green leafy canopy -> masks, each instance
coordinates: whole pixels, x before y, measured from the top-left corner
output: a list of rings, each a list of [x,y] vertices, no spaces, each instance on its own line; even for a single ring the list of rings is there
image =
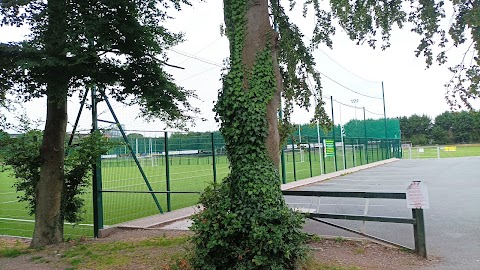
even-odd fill
[[[168,19],[167,10],[173,8],[179,10],[182,4],[190,5],[189,0],[123,0],[47,1],[36,0],[25,1],[12,0],[0,2],[0,27],[7,25],[20,26],[25,25],[29,27],[31,34],[22,42],[0,43],[0,100],[5,99],[4,93],[9,93],[24,101],[46,95],[47,84],[52,76],[63,78],[68,81],[68,94],[72,95],[76,90],[81,95],[86,87],[94,84],[118,101],[127,104],[135,104],[140,106],[142,114],[147,117],[155,117],[172,124],[182,125],[193,117],[197,110],[190,105],[188,99],[195,96],[193,92],[176,85],[171,77],[163,68],[167,60],[164,50],[182,41],[182,34],[172,32],[163,26],[163,22]],[[49,12],[59,12],[61,20],[53,25],[47,20]],[[46,45],[46,39],[55,40],[54,45],[64,50],[52,53]]]
[[[469,0],[465,1],[453,0],[448,1],[440,0],[397,0],[375,1],[353,0],[349,1],[341,0],[320,1],[316,0],[305,0],[303,4],[304,16],[313,7],[316,19],[315,29],[311,41],[311,47],[315,48],[320,43],[325,43],[328,47],[332,46],[331,36],[335,33],[336,21],[348,35],[350,39],[356,41],[358,45],[365,43],[374,48],[380,43],[383,50],[390,46],[391,31],[396,27],[400,28],[409,27],[411,31],[420,35],[421,39],[415,51],[415,56],[424,56],[427,68],[431,66],[435,61],[440,65],[447,63],[448,59],[448,51],[453,47],[467,46],[464,56],[458,63],[454,63],[449,69],[452,73],[452,78],[445,84],[446,90],[445,98],[452,108],[459,108],[463,106],[473,110],[470,100],[480,98],[480,5],[478,0]],[[297,1],[289,0],[290,8],[295,7]],[[276,1],[272,1],[272,7],[276,6]],[[281,12],[273,13],[282,16]]]
[[[453,47],[469,45],[462,60],[449,68],[452,73],[452,78],[446,82],[446,100],[452,108],[466,107],[472,109],[471,100],[480,97],[480,6],[477,1],[409,0],[368,1],[360,0],[349,1],[339,0],[321,1],[317,0],[300,1],[303,8],[303,15],[313,12],[315,19],[314,29],[307,47],[304,42],[305,35],[289,18],[287,10],[281,5],[281,1],[269,1],[272,20],[278,31],[279,62],[284,82],[283,96],[285,101],[284,113],[285,117],[285,127],[289,124],[288,120],[294,104],[308,109],[312,95],[316,100],[315,119],[320,120],[320,124],[326,126],[330,124],[323,108],[324,103],[321,99],[321,84],[320,75],[315,69],[315,64],[312,52],[322,43],[329,47],[333,46],[332,36],[336,33],[338,26],[345,31],[349,38],[359,44],[367,44],[373,48],[380,46],[383,51],[389,47],[392,30],[396,28],[407,28],[421,36],[420,42],[414,52],[416,56],[423,56],[428,68],[436,61],[440,65],[448,63],[448,51]],[[299,1],[289,0],[289,11],[297,7]],[[453,14],[448,19],[445,14]],[[310,75],[314,83],[309,82]]]

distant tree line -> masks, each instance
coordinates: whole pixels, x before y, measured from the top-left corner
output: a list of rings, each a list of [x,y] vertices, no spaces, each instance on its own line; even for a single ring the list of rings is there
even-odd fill
[[[414,115],[407,117],[405,116],[400,118],[400,124],[402,132],[402,139],[405,141],[410,141],[415,145],[438,144],[469,143],[480,143],[480,111],[465,111],[455,112],[447,111],[433,118],[433,120],[427,115]]]

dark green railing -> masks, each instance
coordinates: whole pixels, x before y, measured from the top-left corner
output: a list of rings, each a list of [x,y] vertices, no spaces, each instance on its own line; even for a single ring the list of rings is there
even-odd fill
[[[336,214],[328,213],[308,213],[307,217],[314,220],[339,228],[384,242],[405,248],[398,244],[370,235],[334,224],[320,220],[318,219],[331,219],[354,220],[380,222],[412,224],[414,229],[414,241],[415,245],[414,252],[421,256],[427,258],[425,229],[423,209],[412,209],[412,218],[388,217],[379,216],[357,215]],[[285,196],[300,196],[331,197],[354,198],[394,199],[406,199],[406,193],[367,192],[349,192],[327,191],[287,191],[282,191]]]

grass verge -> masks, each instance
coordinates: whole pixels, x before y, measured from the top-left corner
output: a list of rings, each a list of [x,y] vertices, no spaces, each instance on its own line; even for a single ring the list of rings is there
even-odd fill
[[[0,264],[17,269],[29,269],[33,268],[46,269],[68,269],[72,270],[87,269],[97,269],[101,270],[116,269],[153,269],[176,270],[193,270],[189,263],[192,247],[189,241],[189,233],[182,233],[178,235],[165,235],[124,237],[113,239],[87,240],[78,240],[58,245],[47,247],[41,250],[30,249],[25,242],[12,240],[7,238],[0,238]],[[361,268],[344,266],[329,262],[327,263],[318,261],[312,252],[305,260],[300,269],[305,270],[357,270]]]

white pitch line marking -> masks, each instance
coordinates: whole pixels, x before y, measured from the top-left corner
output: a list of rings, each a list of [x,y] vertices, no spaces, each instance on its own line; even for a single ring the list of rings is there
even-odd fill
[[[2,202],[0,202],[0,204],[5,204],[19,202],[16,200],[12,201]]]
[[[320,206],[350,206],[365,207],[365,205],[364,204],[358,205],[360,204],[317,204]],[[289,205],[308,205],[311,203],[286,203]],[[387,205],[380,205],[370,204],[369,207],[384,207]]]
[[[26,222],[33,223],[36,221],[34,220],[19,219],[11,218],[0,218],[0,220],[11,221]],[[83,226],[93,227],[95,225],[91,224],[77,224],[65,222],[64,224],[70,225]],[[106,226],[108,225],[103,225]]]

